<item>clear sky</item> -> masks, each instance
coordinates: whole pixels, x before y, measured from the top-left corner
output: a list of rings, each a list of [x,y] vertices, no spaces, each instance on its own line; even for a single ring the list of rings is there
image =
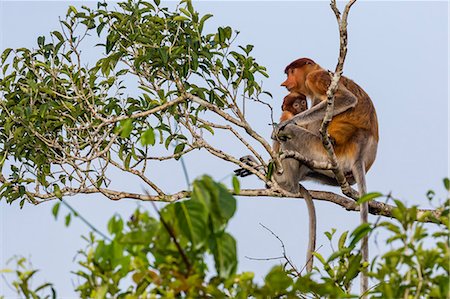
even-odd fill
[[[449,109],[448,105],[449,37],[448,19],[449,11],[447,2],[356,2],[349,15],[349,47],[344,74],[354,80],[368,92],[376,107],[379,121],[380,137],[377,160],[367,176],[368,190],[389,193],[409,204],[416,204],[427,208],[426,192],[432,188],[443,199],[442,177],[448,176],[449,158]],[[308,2],[256,2],[211,2],[201,1],[194,6],[201,12],[214,14],[207,29],[227,25],[241,32],[237,44],[255,44],[254,55],[260,64],[267,66],[271,78],[264,81],[264,87],[274,95],[273,106],[278,117],[281,100],[287,92],[279,86],[284,79],[283,67],[298,57],[310,57],[325,68],[334,69],[337,60],[339,39],[335,17],[326,1]],[[22,255],[31,259],[34,267],[41,269],[39,279],[54,282],[59,293],[58,298],[77,298],[73,290],[78,280],[70,271],[77,269],[74,260],[77,250],[86,246],[80,236],[90,230],[76,218],[69,228],[65,228],[62,220],[54,221],[51,215],[52,203],[24,207],[21,211],[16,201],[12,206],[0,201],[0,269],[4,267],[8,259],[14,255]],[[255,271],[258,280],[278,261],[253,261],[244,257],[271,257],[280,255],[281,249],[277,240],[259,226],[259,222],[273,230],[285,243],[288,254],[299,267],[303,266],[307,240],[307,214],[304,202],[298,199],[239,198],[237,214],[230,224],[230,230],[237,240],[241,271]],[[58,17],[65,15],[68,2],[38,2],[0,1],[0,48],[13,47],[35,47],[37,37],[59,28]],[[116,203],[95,195],[74,197],[66,200],[102,231],[106,231],[106,221],[115,213],[128,217],[138,205],[151,209],[149,204],[125,200]],[[359,215],[329,203],[317,202],[318,218],[318,246],[323,246],[319,251],[324,255],[329,254],[329,245],[322,233],[335,227],[341,232],[355,227],[358,223]],[[214,159],[205,160],[205,152],[199,152],[185,158],[191,179],[206,173],[218,180],[231,173],[233,166]],[[176,191],[186,186],[180,162],[170,162],[151,173],[167,190]],[[267,110],[258,108],[247,116],[254,127],[269,140],[271,134]],[[142,192],[142,184],[113,173],[113,187]],[[376,241],[371,241],[371,256],[380,254],[385,247],[380,235]],[[265,187],[253,177],[241,180],[241,187]],[[228,144],[221,139],[214,142],[240,156],[239,152],[233,144]],[[328,188],[307,182],[306,188],[340,192],[335,188]],[[15,298],[11,290],[0,280],[0,293]],[[94,61],[96,57],[87,49],[87,61]],[[77,5],[95,3],[77,1]]]

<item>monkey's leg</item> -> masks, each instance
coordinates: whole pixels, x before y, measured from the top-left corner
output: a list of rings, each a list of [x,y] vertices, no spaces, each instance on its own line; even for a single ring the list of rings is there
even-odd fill
[[[312,132],[302,127],[300,127],[294,124],[288,124],[281,130],[277,132],[278,136],[278,140],[280,140],[282,150],[296,151],[307,159],[315,161],[321,163],[326,164],[329,160],[326,151],[323,147],[321,138],[319,135]]]
[[[311,195],[303,186],[298,184],[299,181],[303,179],[310,169],[294,159],[284,159],[282,162],[284,172],[281,176],[275,175],[275,179],[284,189],[287,181],[291,187],[295,183],[297,187],[300,187],[300,192],[305,199],[308,211],[309,219],[309,238],[306,259],[306,268],[308,272],[311,272],[313,267],[313,252],[315,251],[317,222],[315,207]],[[288,125],[285,129],[281,131],[281,144],[282,150],[297,151],[307,158],[317,161],[327,161],[326,153],[322,146],[320,137],[305,129],[294,125]],[[281,184],[280,179],[285,179]]]

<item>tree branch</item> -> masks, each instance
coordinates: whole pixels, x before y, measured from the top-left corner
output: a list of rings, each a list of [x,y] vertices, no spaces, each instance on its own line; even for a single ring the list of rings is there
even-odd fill
[[[356,0],[351,0],[346,6],[342,20],[335,0],[332,0],[330,4],[338,22],[340,34],[340,51],[337,65],[330,84],[326,93],[327,97],[327,106],[324,118],[320,128],[320,133],[322,138],[322,142],[330,160],[332,166],[332,170],[344,194],[354,199],[359,198],[359,194],[353,190],[347,181],[342,169],[338,167],[337,160],[331,141],[328,135],[328,127],[332,120],[334,105],[334,95],[337,90],[342,73],[346,55],[347,53],[347,17],[350,8]]]
[[[72,196],[78,194],[96,194],[100,193],[109,195],[111,199],[115,200],[128,199],[132,199],[144,201],[173,202],[192,196],[190,191],[181,191],[173,194],[155,195],[125,192],[102,188],[63,188],[60,193],[64,196]],[[348,211],[359,211],[360,207],[354,200],[331,192],[310,190],[309,192],[314,200],[330,202],[342,207]],[[257,197],[261,196],[281,198],[294,198],[303,199],[302,194],[293,194],[282,190],[266,189],[242,189],[238,194],[233,190],[227,190],[234,195],[246,197]],[[376,201],[369,201],[369,214],[393,218],[392,212],[395,206]],[[421,222],[427,222],[436,223],[436,218],[440,218],[442,210],[424,209],[417,209],[417,218]],[[50,200],[56,199],[58,197],[53,193],[42,194],[29,192],[31,196],[43,200],[34,202],[36,205]]]

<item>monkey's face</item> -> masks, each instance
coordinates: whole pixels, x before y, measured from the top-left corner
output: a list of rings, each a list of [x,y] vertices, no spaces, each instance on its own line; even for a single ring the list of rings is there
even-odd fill
[[[301,58],[292,62],[285,68],[285,72],[288,78],[280,85],[287,88],[289,92],[294,92],[303,94],[307,94],[306,91],[305,83],[307,75],[316,68],[320,68],[315,62],[308,58]]]
[[[293,112],[292,110],[293,114],[297,114],[304,111],[308,109],[307,104],[307,103],[306,99],[296,99],[292,105],[292,107],[294,111]]]
[[[298,73],[297,68],[292,68],[287,71],[287,76],[286,80],[280,85],[286,87],[287,90],[291,92],[292,91],[297,91],[298,88],[296,88],[298,84],[297,80],[296,80],[299,74]]]
[[[306,99],[295,99],[295,100],[289,103],[285,103],[282,108],[283,111],[288,111],[294,115],[296,115],[306,110],[307,110],[307,103]]]
[[[307,71],[308,66],[304,66],[299,68],[292,68],[287,71],[287,79],[280,85],[286,87],[286,89],[290,92],[304,93],[305,91],[304,89]]]
[[[283,111],[287,111],[295,115],[308,109],[308,107],[306,98],[307,97],[302,94],[290,94],[285,97],[283,101],[282,108]]]

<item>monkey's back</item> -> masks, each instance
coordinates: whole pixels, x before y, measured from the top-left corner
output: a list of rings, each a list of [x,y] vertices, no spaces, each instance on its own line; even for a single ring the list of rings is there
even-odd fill
[[[334,116],[328,128],[328,132],[333,142],[336,155],[342,160],[346,160],[346,157],[353,157],[357,156],[355,152],[361,149],[356,145],[360,143],[361,136],[370,136],[375,140],[367,140],[369,142],[378,142],[379,138],[378,131],[378,124],[376,112],[373,104],[370,98],[362,88],[354,82],[346,77],[342,76],[339,82],[339,89],[346,89],[354,95],[357,99],[357,104],[351,108],[338,115]],[[326,100],[326,92],[331,82],[331,75],[325,70],[322,69],[309,74],[307,81],[308,82],[307,87],[322,100]],[[366,169],[370,168],[373,161],[367,161]],[[312,126],[319,128],[322,120]],[[336,100],[340,100],[337,96]],[[364,139],[362,142],[367,142]]]

